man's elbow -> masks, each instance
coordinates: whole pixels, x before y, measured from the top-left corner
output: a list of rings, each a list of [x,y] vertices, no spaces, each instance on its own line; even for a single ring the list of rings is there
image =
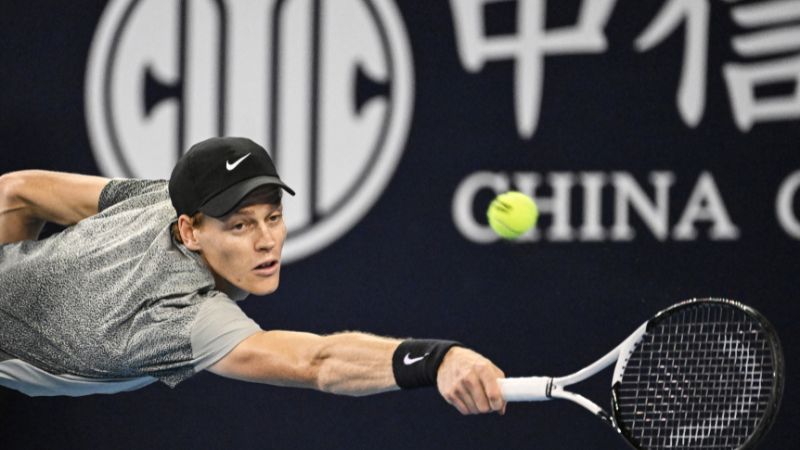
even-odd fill
[[[25,172],[11,172],[0,175],[0,211],[7,211],[19,208],[24,205],[22,193],[24,191],[25,177]]]

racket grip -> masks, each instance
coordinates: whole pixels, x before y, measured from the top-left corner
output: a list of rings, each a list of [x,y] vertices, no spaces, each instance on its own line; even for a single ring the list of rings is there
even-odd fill
[[[507,401],[513,402],[530,401],[544,401],[550,399],[550,391],[552,387],[552,377],[519,377],[517,378],[510,378],[498,379],[499,384],[503,398]]]

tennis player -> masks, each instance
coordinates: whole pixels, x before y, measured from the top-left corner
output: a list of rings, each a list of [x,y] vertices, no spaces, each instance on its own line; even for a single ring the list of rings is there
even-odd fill
[[[157,381],[172,387],[203,369],[230,378],[282,386],[305,387],[333,393],[359,396],[406,388],[437,386],[442,396],[463,414],[504,412],[505,406],[496,380],[504,376],[501,370],[485,358],[453,341],[385,338],[356,331],[322,336],[303,332],[263,330],[236,305],[249,294],[266,295],[275,291],[279,283],[282,247],[287,233],[281,206],[282,192],[295,193],[279,177],[266,150],[246,138],[211,138],[194,146],[177,162],[169,181],[118,179],[43,171],[17,171],[0,177],[0,376],[0,385],[33,396],[77,396],[135,390]],[[46,221],[70,227],[44,240],[36,240]]]

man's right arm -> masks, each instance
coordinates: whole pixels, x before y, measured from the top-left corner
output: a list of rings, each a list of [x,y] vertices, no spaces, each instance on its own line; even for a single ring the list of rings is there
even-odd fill
[[[72,225],[87,217],[97,213],[99,197],[103,189],[110,180],[102,177],[38,170],[26,170],[0,175],[0,244],[8,243],[37,238],[45,222],[50,222],[62,225]]]
[[[395,380],[392,361],[394,352],[402,344],[400,340],[357,332],[345,332],[324,336],[308,333],[276,330],[258,332],[244,340],[228,354],[209,368],[212,373],[230,378],[281,386],[304,387],[337,394],[360,396],[400,389]],[[442,397],[463,414],[475,414],[496,411],[503,413],[506,407],[496,379],[505,377],[503,372],[486,358],[465,347],[453,347],[448,350],[437,371],[436,384]]]

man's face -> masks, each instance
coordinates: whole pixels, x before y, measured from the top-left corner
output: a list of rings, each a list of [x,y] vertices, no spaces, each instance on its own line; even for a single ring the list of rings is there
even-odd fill
[[[287,233],[282,213],[282,206],[263,202],[264,198],[257,195],[252,197],[240,208],[230,215],[221,218],[205,217],[200,225],[195,227],[195,236],[201,248],[201,254],[217,278],[221,278],[240,289],[256,295],[264,295],[274,292],[279,285],[280,258],[283,244]]]

